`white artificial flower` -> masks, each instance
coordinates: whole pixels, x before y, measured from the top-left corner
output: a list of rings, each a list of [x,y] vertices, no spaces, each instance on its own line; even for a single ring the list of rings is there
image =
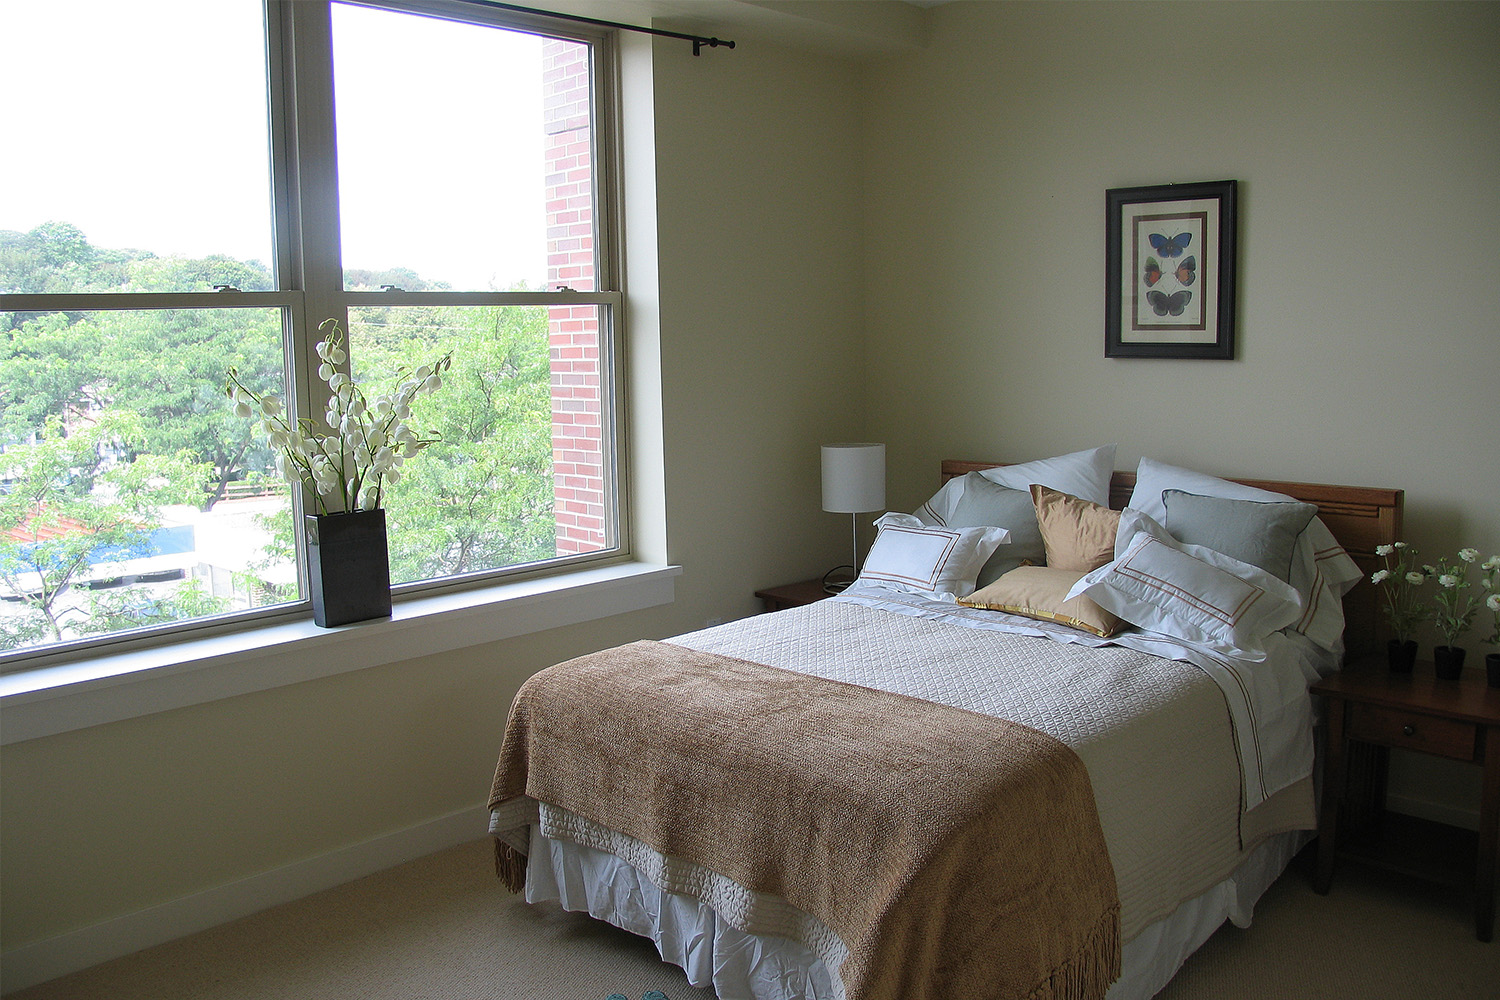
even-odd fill
[[[1472,563],[1476,561],[1479,555],[1478,550],[1470,547],[1459,549],[1458,557],[1465,562]]]
[[[1397,541],[1393,543],[1393,547],[1397,549],[1402,549],[1407,547],[1407,543],[1403,541]]]
[[[451,354],[418,368],[414,378],[409,372],[396,391],[383,393],[370,404],[351,377],[338,369],[348,361],[343,331],[333,319],[321,324],[330,334],[313,345],[319,360],[317,375],[330,389],[322,423],[308,419],[294,423],[283,415],[285,404],[277,395],[259,396],[240,383],[237,371],[230,367],[225,391],[233,410],[241,419],[258,419],[255,428],[273,449],[275,469],[288,481],[313,487],[320,497],[339,497],[338,502],[318,503],[319,511],[373,509],[379,506],[382,476],[395,483],[404,459],[426,445],[404,422],[411,416],[410,404],[417,396],[429,393],[441,386],[441,374],[452,366]]]
[[[1380,584],[1390,577],[1390,571],[1386,569],[1381,569],[1372,574],[1371,578],[1371,582],[1375,584]]]
[[[1485,600],[1486,607],[1493,612],[1500,613],[1500,593],[1492,593]]]
[[[1481,566],[1482,569],[1493,571],[1500,570],[1500,554],[1490,556]]]
[[[1408,583],[1415,586],[1424,583],[1427,578],[1425,574],[1415,571],[1406,573],[1405,579]]]
[[[1459,578],[1455,575],[1451,574],[1443,574],[1438,577],[1438,582],[1444,589],[1451,589],[1457,586],[1459,582]]]

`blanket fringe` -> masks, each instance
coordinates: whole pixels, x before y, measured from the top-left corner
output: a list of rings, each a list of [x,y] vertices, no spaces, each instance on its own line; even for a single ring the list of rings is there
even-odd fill
[[[527,857],[497,837],[495,841],[495,868],[497,877],[502,880],[509,890],[516,893],[522,892],[525,884]]]
[[[1122,943],[1120,938],[1119,907],[1117,903],[1105,911],[1077,952],[1031,992],[1026,1000],[1102,1000],[1111,985],[1122,973]]]

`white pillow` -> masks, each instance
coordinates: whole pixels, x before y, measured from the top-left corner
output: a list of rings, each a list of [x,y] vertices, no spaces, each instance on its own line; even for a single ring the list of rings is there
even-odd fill
[[[1027,492],[1034,483],[1109,507],[1110,484],[1114,469],[1116,445],[1110,444],[1092,449],[1024,463],[980,470],[980,475],[999,485]],[[915,513],[925,525],[946,525],[964,491],[964,476],[955,476]]]
[[[1291,627],[1331,651],[1341,651],[1344,625],[1342,598],[1364,575],[1321,520],[1315,517],[1301,534],[1294,549],[1289,581],[1299,593],[1302,613]],[[1137,467],[1137,481],[1128,505],[1159,522],[1166,518],[1163,492],[1173,489],[1224,499],[1266,501],[1293,501],[1292,497],[1143,458]]]
[[[866,558],[858,579],[857,584],[875,584],[939,599],[964,597],[973,592],[979,570],[1009,534],[1006,529],[991,526],[950,529],[924,525],[914,515],[889,513],[876,521],[879,533]]]
[[[1068,592],[1069,599],[1084,593],[1104,609],[1142,628],[1209,645],[1243,659],[1264,660],[1264,638],[1296,621],[1300,608],[1296,590],[1263,570],[1207,548],[1178,543],[1159,524],[1129,508],[1122,515],[1117,559],[1083,576]]]

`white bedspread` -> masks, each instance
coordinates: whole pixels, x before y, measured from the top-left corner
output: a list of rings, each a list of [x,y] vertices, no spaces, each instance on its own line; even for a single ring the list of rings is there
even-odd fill
[[[1096,647],[1117,646],[1194,664],[1219,686],[1230,712],[1242,770],[1242,808],[1248,811],[1311,773],[1314,756],[1311,703],[1306,691],[1309,684],[1338,670],[1338,658],[1295,632],[1275,633],[1266,640],[1267,659],[1260,661],[1241,660],[1214,649],[1162,634],[1132,628],[1107,640],[1067,626],[992,611],[975,609],[883,588],[854,588],[835,599],[968,628],[1044,637],[1052,641]]]

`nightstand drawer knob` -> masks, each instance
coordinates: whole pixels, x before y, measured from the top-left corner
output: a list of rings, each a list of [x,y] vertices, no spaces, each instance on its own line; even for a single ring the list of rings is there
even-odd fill
[[[1410,737],[1416,734],[1414,726],[1408,724],[1403,726],[1402,730],[1403,736]]]

